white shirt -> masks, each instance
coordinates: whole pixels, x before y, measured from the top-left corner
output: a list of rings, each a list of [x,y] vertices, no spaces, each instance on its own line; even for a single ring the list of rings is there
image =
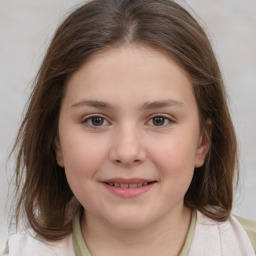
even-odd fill
[[[197,218],[193,237],[188,256],[255,256],[255,254],[251,243],[244,229],[235,217],[231,216],[224,222],[218,222],[209,218],[197,211]],[[25,234],[15,234],[10,236],[9,241],[9,253],[3,255],[14,256],[75,256],[74,248],[72,238],[72,234],[63,240],[52,242],[39,241],[27,233]],[[84,256],[91,256],[87,252]]]

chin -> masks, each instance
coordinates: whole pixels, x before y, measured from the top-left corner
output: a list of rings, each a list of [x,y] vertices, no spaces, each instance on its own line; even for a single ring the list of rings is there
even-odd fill
[[[142,229],[146,227],[151,224],[154,220],[148,216],[143,215],[139,213],[133,214],[126,214],[119,215],[111,218],[107,220],[109,223],[109,224],[118,229],[129,230],[138,230]]]

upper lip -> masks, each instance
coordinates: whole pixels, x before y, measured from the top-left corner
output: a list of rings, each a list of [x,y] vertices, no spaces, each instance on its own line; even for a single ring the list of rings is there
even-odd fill
[[[104,180],[101,182],[106,183],[111,183],[128,184],[137,184],[146,182],[150,183],[148,182],[155,182],[155,180],[146,179],[138,178],[128,178],[130,179],[122,178],[113,178],[111,179]]]

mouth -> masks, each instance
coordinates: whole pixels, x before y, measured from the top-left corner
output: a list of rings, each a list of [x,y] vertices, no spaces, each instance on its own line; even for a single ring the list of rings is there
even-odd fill
[[[102,182],[105,188],[113,194],[120,197],[126,198],[130,198],[138,196],[150,190],[150,189],[158,182],[154,180],[136,179],[138,178],[132,179],[126,179],[116,178],[118,179],[114,179],[106,180]]]
[[[152,182],[148,182],[132,183],[125,183],[109,182],[103,182],[106,184],[110,186],[124,188],[135,188],[149,185],[150,184],[157,182],[155,181],[150,181]]]

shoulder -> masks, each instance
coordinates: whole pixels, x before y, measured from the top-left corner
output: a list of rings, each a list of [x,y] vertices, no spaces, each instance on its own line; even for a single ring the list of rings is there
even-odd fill
[[[256,221],[251,220],[247,219],[237,216],[234,217],[238,220],[245,230],[252,243],[253,247],[256,253]]]
[[[36,238],[32,232],[23,232],[21,233],[17,233],[9,236],[9,237],[5,251],[3,255],[10,256],[27,256],[31,255],[36,256],[51,256],[56,255],[71,256],[75,256],[72,240],[72,236],[71,235],[62,240],[51,242],[46,241],[42,239]]]
[[[234,216],[230,216],[226,221],[222,222],[215,221],[209,218],[201,213],[197,211],[197,220],[193,238],[192,245],[190,251],[189,256],[195,256],[203,255],[214,256],[218,255],[233,256],[240,256],[244,255],[251,256],[255,256],[255,254],[251,243],[245,231],[239,222]]]

